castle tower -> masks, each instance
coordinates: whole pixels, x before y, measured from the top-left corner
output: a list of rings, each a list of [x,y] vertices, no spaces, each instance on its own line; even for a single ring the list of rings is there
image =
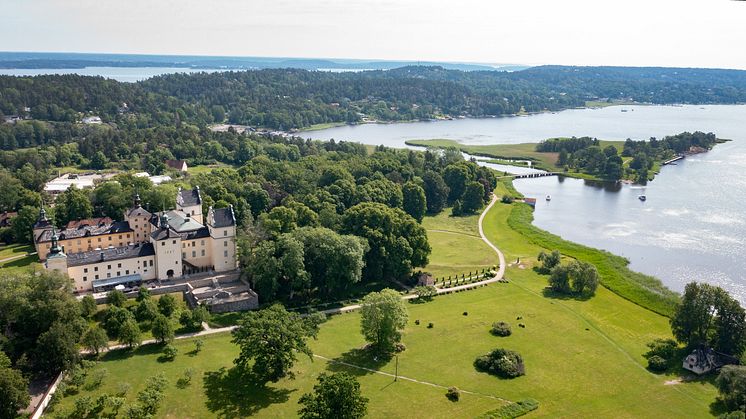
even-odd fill
[[[45,263],[46,270],[53,270],[67,275],[67,257],[62,249],[59,245],[59,238],[53,226],[52,228],[53,232],[51,246],[49,254],[48,253]]]
[[[156,277],[160,280],[167,280],[181,277],[183,272],[182,261],[182,249],[181,236],[170,227],[168,221],[168,217],[164,211],[160,216],[159,226],[150,236],[150,240],[154,247],[155,253]]]
[[[139,194],[138,192],[134,198],[133,207],[124,211],[124,219],[129,225],[134,232],[133,237],[133,243],[144,243],[149,241],[149,237],[151,233],[151,228],[149,220],[151,219],[152,214],[143,208]]]
[[[197,222],[204,225],[202,210],[202,201],[199,186],[194,187],[196,188],[189,190],[179,188],[176,201],[176,209],[183,212],[188,215]]]

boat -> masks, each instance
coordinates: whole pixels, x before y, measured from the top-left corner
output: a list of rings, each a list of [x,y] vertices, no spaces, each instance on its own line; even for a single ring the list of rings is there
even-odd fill
[[[549,195],[546,196],[546,201],[551,201],[551,196]]]
[[[642,201],[646,201],[646,195],[641,195],[637,197],[639,198],[638,199]]]
[[[621,109],[621,112],[627,112],[629,111],[625,109]]]

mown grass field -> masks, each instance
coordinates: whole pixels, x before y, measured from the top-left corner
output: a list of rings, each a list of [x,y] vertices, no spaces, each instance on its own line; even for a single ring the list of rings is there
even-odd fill
[[[297,378],[258,388],[220,369],[231,367],[238,350],[230,342],[229,333],[204,337],[205,347],[200,354],[192,354],[193,338],[175,342],[180,352],[174,362],[159,362],[159,346],[146,346],[132,353],[116,352],[106,355],[97,368],[107,368],[110,377],[101,388],[65,398],[54,412],[69,410],[77,396],[116,392],[119,381],[133,385],[127,397],[131,402],[147,377],[163,371],[170,381],[159,417],[293,417],[297,411],[299,397],[311,389],[318,372],[344,370],[358,376],[364,395],[370,399],[369,417],[472,417],[504,405],[497,397],[513,401],[534,397],[541,405],[528,417],[708,417],[717,391],[709,381],[695,381],[669,385],[665,382],[678,378],[678,374],[654,375],[644,368],[645,343],[657,337],[670,337],[668,319],[600,287],[595,297],[585,300],[551,298],[543,294],[547,278],[532,271],[540,247],[512,228],[509,222],[514,210],[525,205],[516,203],[512,205],[496,204],[485,219],[485,234],[504,251],[510,265],[507,269],[508,284],[494,284],[471,291],[442,296],[427,304],[408,304],[410,318],[403,339],[407,349],[399,355],[399,374],[437,386],[400,380],[316,358],[313,362],[302,357],[295,368]],[[396,360],[375,360],[360,350],[365,344],[359,330],[359,313],[334,316],[322,326],[318,341],[310,342],[315,355],[394,374]],[[527,376],[507,381],[475,371],[472,360],[498,346],[518,351],[525,359]],[[443,215],[424,221],[428,228],[456,225],[468,235],[476,230],[476,217],[453,219]],[[492,321],[507,321],[513,325],[513,335],[505,339],[488,334]],[[443,387],[456,386],[479,394],[463,394],[460,402],[447,401]],[[173,385],[188,367],[196,369],[191,385],[182,389]],[[433,239],[434,255],[451,243]],[[507,192],[507,185],[500,184],[497,193]]]
[[[431,273],[435,278],[466,273],[491,267],[499,263],[496,255],[482,240],[477,230],[478,215],[459,217],[450,216],[451,210],[447,209],[437,216],[427,217],[423,220],[423,225],[427,231],[429,242],[432,248],[432,252],[430,256],[430,263],[422,270]]]
[[[0,269],[2,269],[4,273],[17,273],[38,270],[43,268],[36,255],[23,256],[24,255],[36,251],[32,245],[28,245],[10,244],[12,245],[0,246],[0,261],[5,260],[4,262],[0,262]],[[15,258],[11,260],[7,260],[5,259]],[[19,255],[24,257],[17,258]]]

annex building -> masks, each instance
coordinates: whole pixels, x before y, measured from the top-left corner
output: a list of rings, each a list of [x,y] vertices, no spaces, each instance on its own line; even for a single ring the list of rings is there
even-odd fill
[[[143,281],[176,279],[186,275],[205,272],[224,272],[236,269],[236,222],[233,207],[218,209],[210,208],[204,218],[199,187],[190,190],[180,189],[177,195],[174,210],[151,213],[142,207],[139,196],[135,197],[134,205],[123,213],[124,221],[116,221],[106,218],[74,221],[58,232],[48,219],[43,208],[33,229],[35,247],[46,268],[66,273],[73,280],[76,292],[101,291],[125,284],[137,284]]]

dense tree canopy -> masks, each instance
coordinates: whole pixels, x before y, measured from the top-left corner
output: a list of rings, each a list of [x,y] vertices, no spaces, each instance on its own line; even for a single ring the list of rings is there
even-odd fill
[[[361,328],[363,336],[370,342],[377,351],[384,353],[390,353],[394,351],[397,343],[401,340],[401,332],[406,325],[408,318],[408,312],[405,305],[398,292],[390,289],[385,289],[379,292],[370,293],[363,300],[361,310]]]
[[[317,379],[317,384],[314,385],[313,392],[304,394],[299,401],[302,406],[298,413],[301,419],[357,419],[366,416],[368,399],[361,395],[359,383],[355,377],[344,372],[331,374],[321,373]]]

